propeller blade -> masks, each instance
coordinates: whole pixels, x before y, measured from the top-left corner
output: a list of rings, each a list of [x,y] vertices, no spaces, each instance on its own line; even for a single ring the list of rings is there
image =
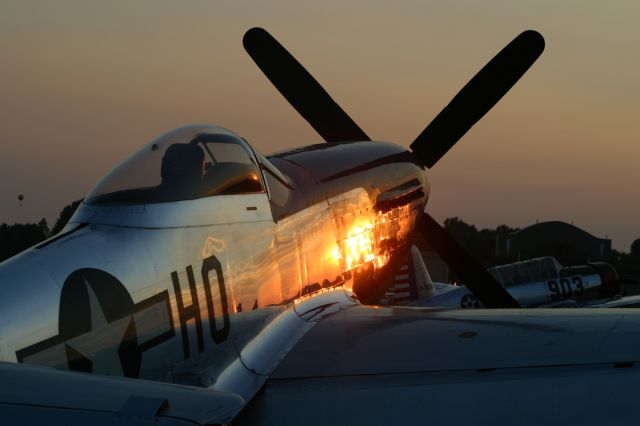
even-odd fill
[[[520,308],[519,304],[491,274],[448,234],[446,230],[442,227],[429,215],[425,212],[417,228],[423,237],[442,259],[454,270],[477,299],[487,308]]]
[[[287,100],[327,142],[358,141],[366,141],[371,140],[361,128],[357,125],[293,56],[276,40],[265,30],[261,28],[252,28],[246,32],[243,38],[244,48],[265,75]]]
[[[422,160],[425,166],[430,168],[481,118],[500,100],[531,66],[544,50],[544,38],[537,32],[530,30],[520,34],[479,71],[411,144],[411,148]]]

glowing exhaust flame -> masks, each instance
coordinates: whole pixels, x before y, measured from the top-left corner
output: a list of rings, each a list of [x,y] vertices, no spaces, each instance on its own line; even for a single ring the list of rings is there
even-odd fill
[[[330,243],[324,254],[324,261],[339,266],[342,272],[350,271],[366,264],[371,264],[374,269],[379,269],[388,264],[397,249],[404,247],[411,238],[412,226],[419,211],[417,203],[403,204],[390,209],[380,210],[375,210],[369,202],[368,196],[364,198],[360,196],[349,198],[349,202],[334,202],[333,207],[336,227],[338,234],[335,243]]]
[[[378,245],[375,236],[375,227],[372,221],[360,218],[349,230],[346,237],[338,242],[338,246],[334,247],[331,252],[333,259],[340,262],[345,270],[350,270],[370,262],[375,261],[376,267],[382,267],[388,262],[389,258],[387,255],[381,255],[377,253],[377,249]]]
[[[375,257],[373,245],[373,237],[372,233],[373,229],[373,225],[367,222],[360,225],[356,225],[352,226],[348,233],[346,238],[342,242],[345,255],[345,267],[349,270],[368,262],[372,261]]]

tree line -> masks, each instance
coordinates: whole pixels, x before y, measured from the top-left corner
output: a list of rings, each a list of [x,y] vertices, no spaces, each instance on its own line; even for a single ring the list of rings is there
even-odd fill
[[[43,218],[37,223],[17,223],[10,225],[3,223],[0,226],[0,262],[19,253],[30,247],[35,245],[44,240],[59,233],[67,223],[82,200],[78,200],[64,207],[59,214],[54,226],[50,229],[45,218]]]
[[[522,259],[517,258],[515,253],[509,255],[503,254],[497,255],[496,245],[499,235],[507,235],[519,231],[519,228],[513,228],[506,225],[500,225],[495,228],[478,229],[473,225],[467,223],[457,217],[444,220],[444,227],[450,235],[472,255],[486,267],[512,263]],[[586,263],[592,261],[603,261],[612,265],[616,270],[620,278],[640,281],[640,238],[634,240],[628,253],[613,249],[602,258],[594,259],[583,258],[581,262]],[[561,263],[566,267],[572,264],[560,258]],[[556,253],[539,253],[539,255],[557,255]]]

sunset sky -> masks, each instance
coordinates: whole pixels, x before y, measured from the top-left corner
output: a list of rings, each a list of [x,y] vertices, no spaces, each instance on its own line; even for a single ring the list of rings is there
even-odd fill
[[[318,135],[282,98],[242,49],[243,32],[256,25],[266,28],[311,72],[332,96],[371,137],[407,146],[485,63],[521,31],[536,28],[546,38],[546,49],[541,58],[507,96],[456,145],[431,171],[432,191],[428,209],[439,221],[454,215],[483,228],[504,224],[521,227],[543,220],[569,221],[597,236],[611,238],[615,249],[628,251],[631,241],[640,236],[640,166],[640,4],[636,1],[382,1],[173,1],[151,0],[121,1],[0,1],[0,222],[53,221],[64,205],[85,195],[101,176],[143,144],[171,128],[192,123],[217,124],[237,132],[264,153],[321,141]],[[21,192],[25,198],[21,206],[17,198]]]

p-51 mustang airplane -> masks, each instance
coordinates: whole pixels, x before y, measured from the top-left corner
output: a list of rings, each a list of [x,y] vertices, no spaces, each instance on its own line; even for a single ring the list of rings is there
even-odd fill
[[[264,157],[236,134],[217,126],[190,126],[174,130],[149,143],[96,184],[62,233],[0,265],[0,358],[0,421],[4,424],[180,425],[197,424],[387,424],[391,423],[474,424],[608,424],[635,419],[628,405],[635,400],[640,314],[610,310],[576,312],[516,309],[472,311],[366,306],[357,302],[375,300],[385,290],[380,284],[406,254],[415,232],[422,233],[459,275],[482,304],[490,308],[518,308],[513,298],[423,211],[430,191],[426,172],[512,87],[543,51],[544,39],[532,30],[519,35],[489,62],[411,144],[411,152],[392,144],[371,141],[293,57],[263,29],[252,29],[245,34],[244,47],[275,86],[327,142]]]

